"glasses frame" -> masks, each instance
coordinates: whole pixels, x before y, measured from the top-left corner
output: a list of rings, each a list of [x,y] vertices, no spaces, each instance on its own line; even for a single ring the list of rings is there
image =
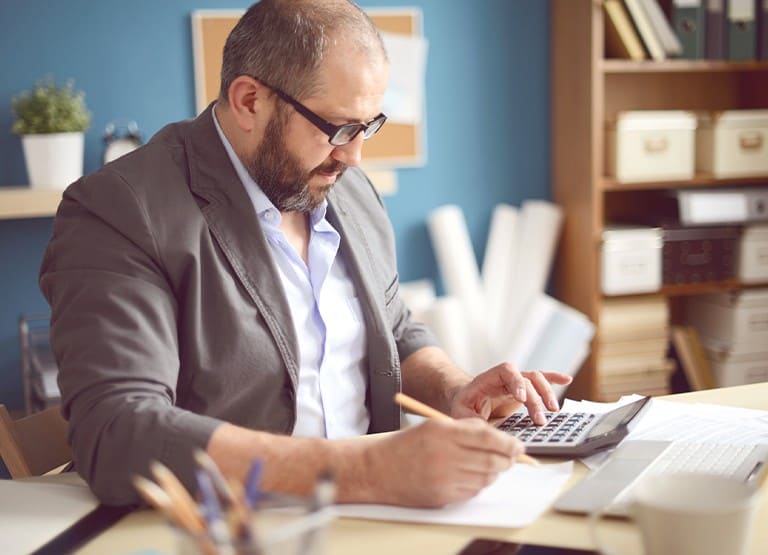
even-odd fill
[[[252,77],[276,93],[278,97],[289,104],[300,114],[316,127],[327,135],[329,144],[333,146],[343,146],[353,141],[359,133],[363,133],[364,140],[367,140],[378,132],[386,121],[388,117],[383,113],[381,113],[367,123],[350,123],[339,125],[335,125],[329,122],[308,108],[300,102],[280,89],[269,84],[260,79]],[[340,141],[336,138],[344,134],[349,134],[349,140],[344,141]],[[351,133],[349,129],[355,129]],[[369,133],[370,128],[374,130]]]

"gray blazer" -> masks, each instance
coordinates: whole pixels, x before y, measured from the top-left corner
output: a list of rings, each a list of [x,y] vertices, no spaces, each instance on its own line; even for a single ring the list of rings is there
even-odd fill
[[[206,446],[214,429],[225,421],[249,428],[290,435],[296,420],[298,345],[287,300],[258,219],[214,127],[210,106],[199,118],[166,126],[148,144],[74,183],[64,192],[41,268],[40,286],[52,309],[52,344],[58,364],[64,416],[68,418],[76,468],[104,504],[126,504],[139,500],[128,481],[133,473],[147,474],[149,461],[158,460],[172,468],[187,486],[194,490],[192,449]],[[347,262],[365,315],[368,344],[368,388],[365,401],[371,412],[370,433],[398,429],[400,411],[391,399],[400,386],[400,361],[419,348],[435,342],[425,327],[413,322],[399,297],[393,233],[380,199],[361,170],[348,169],[329,196],[328,218],[341,235],[341,252]]]

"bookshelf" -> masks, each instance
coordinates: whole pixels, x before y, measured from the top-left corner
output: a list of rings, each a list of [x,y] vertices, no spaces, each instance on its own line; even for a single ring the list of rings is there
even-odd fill
[[[62,196],[63,190],[31,189],[27,187],[0,187],[0,220],[7,219],[16,219],[54,216]]]
[[[649,183],[621,183],[604,175],[605,122],[626,110],[712,110],[768,108],[768,61],[732,62],[709,60],[636,61],[604,58],[603,9],[600,0],[551,0],[551,87],[551,164],[553,199],[563,207],[566,215],[555,270],[554,286],[557,297],[584,313],[599,326],[599,311],[607,298],[602,295],[600,283],[600,255],[602,231],[607,222],[617,221],[654,207],[654,199],[664,192],[687,187],[768,186],[768,177],[719,180],[699,173],[692,180]],[[742,288],[737,279],[723,282],[665,286],[657,293],[669,299],[673,321],[675,317],[675,300],[686,296]],[[598,331],[591,354],[567,394],[572,397],[597,399],[597,361]],[[670,1],[661,1],[662,7],[669,10]]]

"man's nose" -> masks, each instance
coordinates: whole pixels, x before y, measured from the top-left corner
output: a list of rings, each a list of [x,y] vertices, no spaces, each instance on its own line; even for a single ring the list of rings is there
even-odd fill
[[[364,140],[362,131],[354,137],[354,139],[345,145],[335,147],[331,154],[332,158],[348,166],[358,166],[361,159],[362,148]]]

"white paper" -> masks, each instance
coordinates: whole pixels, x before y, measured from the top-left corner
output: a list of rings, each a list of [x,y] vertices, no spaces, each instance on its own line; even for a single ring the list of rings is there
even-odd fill
[[[356,505],[339,505],[337,513],[341,517],[454,525],[505,527],[517,528],[531,524],[545,511],[558,496],[572,474],[573,461],[556,464],[547,464],[537,467],[524,464],[517,464],[498,478],[495,482],[468,501],[438,509],[416,509],[385,505],[366,504]]]
[[[487,303],[487,330],[493,346],[497,346],[500,339],[506,339],[504,332],[506,321],[507,308],[504,302],[509,296],[508,289],[512,284],[516,262],[517,242],[518,208],[501,203],[494,208],[481,271],[483,286]],[[495,355],[501,354],[495,351]]]
[[[383,111],[387,116],[389,122],[404,124],[419,124],[423,119],[424,97],[428,41],[421,36],[412,36],[382,32],[381,34],[390,63],[390,77],[388,87],[384,96]]]
[[[455,205],[445,205],[432,211],[428,218],[428,228],[445,289],[448,295],[459,299],[464,311],[464,323],[472,350],[472,364],[463,368],[471,374],[477,374],[487,369],[491,359],[486,324],[485,304],[477,262],[461,208]]]
[[[30,479],[0,480],[0,553],[5,554],[29,553],[37,549],[49,541],[97,507],[98,502],[85,483],[75,474],[69,473]]]

